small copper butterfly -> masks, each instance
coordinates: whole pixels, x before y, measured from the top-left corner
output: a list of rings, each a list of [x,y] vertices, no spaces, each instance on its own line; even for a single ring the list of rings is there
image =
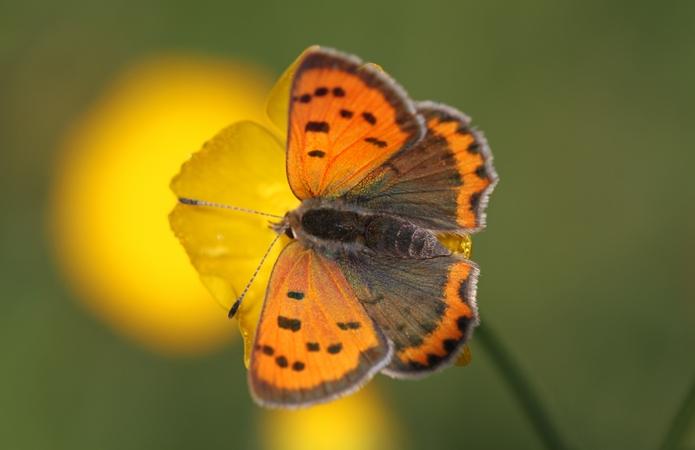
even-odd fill
[[[401,87],[377,67],[337,51],[315,47],[304,53],[296,67],[290,90],[286,166],[289,185],[301,204],[273,225],[275,231],[292,239],[277,259],[268,286],[250,360],[249,381],[253,398],[262,405],[274,407],[299,407],[327,401],[357,390],[378,372],[397,378],[420,378],[454,363],[478,322],[476,299],[477,264],[446,248],[437,237],[443,234],[467,235],[483,229],[487,200],[498,179],[487,142],[462,112],[434,102],[412,102]],[[181,198],[183,204],[215,206],[207,201]],[[244,294],[229,311],[234,316]]]

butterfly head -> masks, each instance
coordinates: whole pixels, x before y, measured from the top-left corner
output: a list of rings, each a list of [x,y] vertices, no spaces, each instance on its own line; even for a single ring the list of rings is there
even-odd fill
[[[296,230],[299,228],[299,222],[295,213],[296,209],[295,211],[290,211],[285,214],[281,221],[271,223],[271,227],[276,233],[280,234],[284,234],[291,239],[296,239],[298,234]]]

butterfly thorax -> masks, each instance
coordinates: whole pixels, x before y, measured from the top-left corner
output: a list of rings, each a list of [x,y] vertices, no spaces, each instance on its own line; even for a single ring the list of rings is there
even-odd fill
[[[396,216],[376,213],[338,200],[320,199],[316,198],[304,201],[300,207],[288,213],[286,217],[289,236],[298,240],[307,246],[328,255],[334,255],[347,253],[374,253],[404,258],[419,259],[427,259],[451,254],[438,240],[433,232]]]

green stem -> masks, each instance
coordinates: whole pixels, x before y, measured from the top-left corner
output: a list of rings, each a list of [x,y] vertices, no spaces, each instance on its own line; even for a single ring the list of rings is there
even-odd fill
[[[687,431],[689,423],[695,419],[695,379],[693,379],[690,388],[673,419],[669,430],[666,435],[661,448],[664,450],[675,449],[679,448]]]
[[[521,408],[525,413],[539,438],[547,449],[555,450],[568,448],[541,402],[537,394],[523,374],[520,368],[491,328],[486,324],[476,329],[474,341],[482,345],[490,356],[494,364]]]

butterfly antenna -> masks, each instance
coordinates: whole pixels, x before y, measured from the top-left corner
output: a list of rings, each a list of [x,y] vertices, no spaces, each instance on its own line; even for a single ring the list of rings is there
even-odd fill
[[[230,309],[228,315],[229,318],[233,318],[237,312],[244,298],[253,282],[257,276],[261,268],[268,256],[271,250],[275,244],[282,235],[287,227],[287,224],[278,230],[278,233],[272,241],[269,246],[265,253],[262,257],[258,265],[250,279],[243,290]]]
[[[187,205],[208,207],[226,209],[269,217],[280,219],[284,217],[256,210],[230,205],[202,200],[192,199],[191,198],[179,197],[178,199],[180,203]]]

